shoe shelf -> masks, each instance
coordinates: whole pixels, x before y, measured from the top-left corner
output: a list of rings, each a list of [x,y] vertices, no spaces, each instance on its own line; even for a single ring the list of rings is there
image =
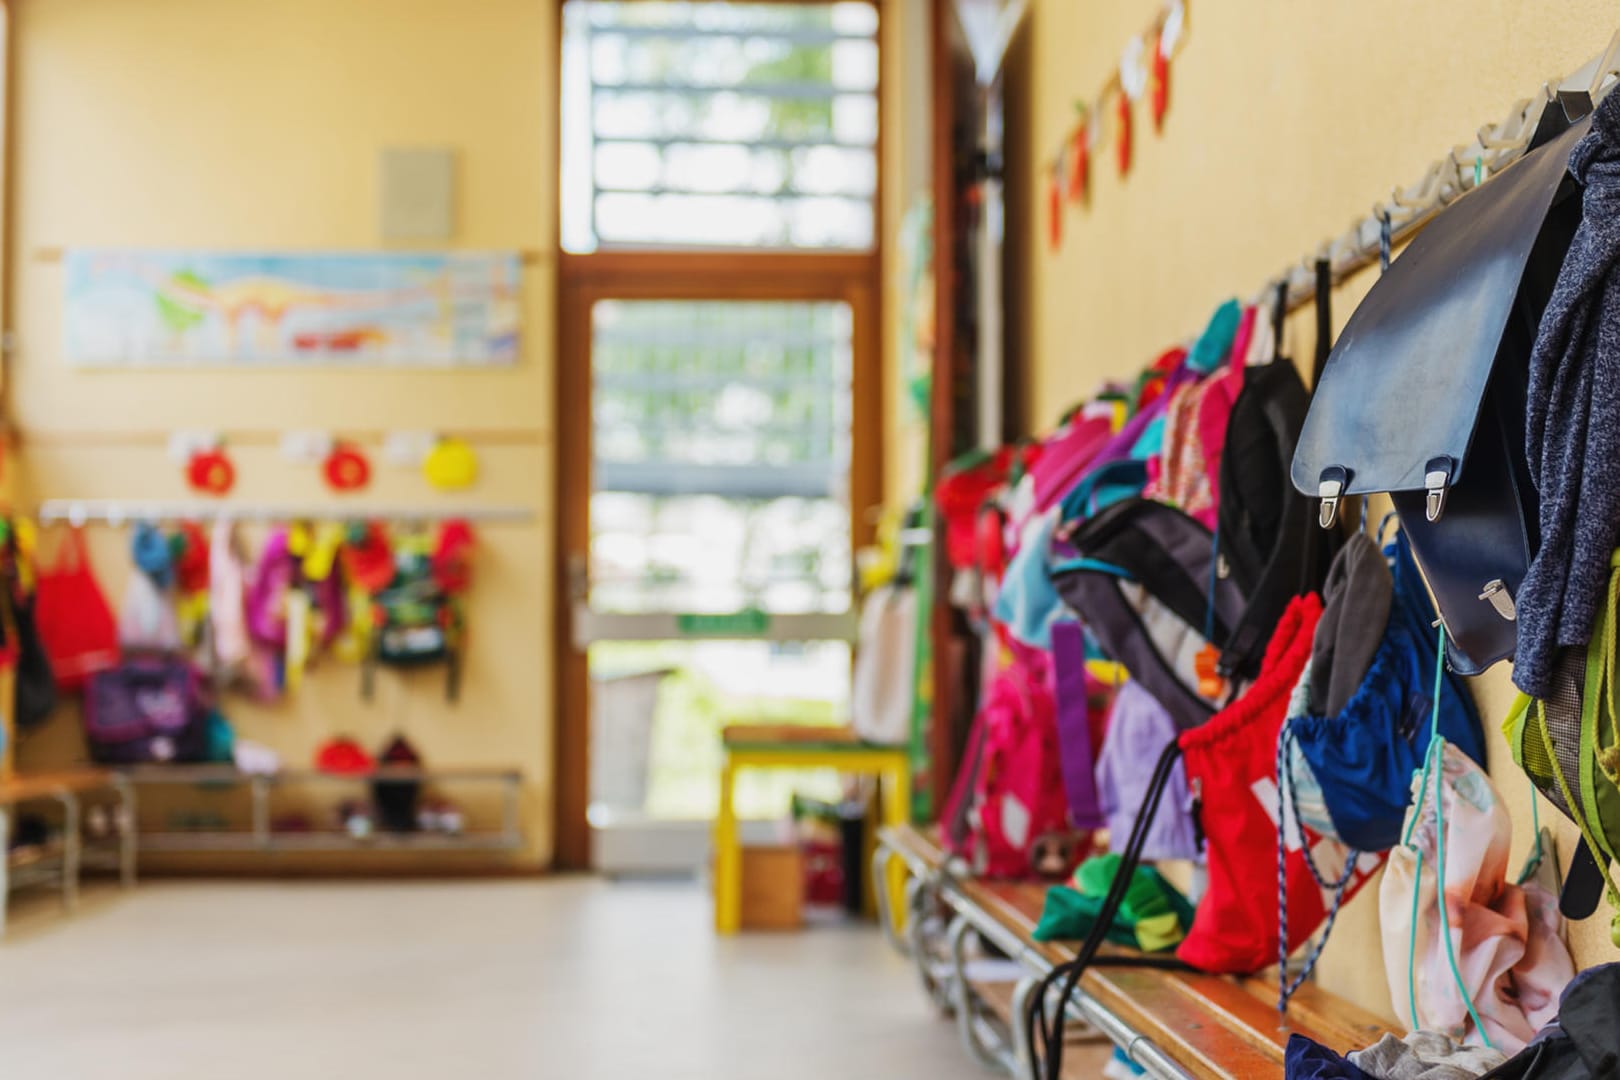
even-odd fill
[[[518,815],[523,776],[518,770],[506,768],[426,768],[411,766],[383,766],[361,773],[334,773],[302,768],[286,768],[266,773],[245,772],[226,764],[133,766],[121,773],[136,788],[161,785],[213,787],[247,787],[251,798],[250,827],[146,830],[138,834],[139,849],[149,852],[323,852],[390,851],[495,852],[517,850],[523,843]],[[449,832],[372,830],[360,836],[341,829],[276,829],[272,809],[273,796],[278,789],[327,785],[341,787],[367,786],[379,781],[494,785],[501,789],[501,820],[498,828]]]

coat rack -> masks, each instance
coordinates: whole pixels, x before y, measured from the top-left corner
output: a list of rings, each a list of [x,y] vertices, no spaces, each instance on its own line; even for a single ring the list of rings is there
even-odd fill
[[[480,523],[525,523],[535,519],[532,508],[514,505],[455,505],[421,504],[415,505],[347,503],[247,503],[188,500],[173,501],[98,499],[51,499],[41,504],[37,516],[41,524],[63,523],[82,525],[94,522],[118,526],[135,522],[213,521],[222,519],[255,522],[385,520],[407,522],[434,522],[454,519]]]

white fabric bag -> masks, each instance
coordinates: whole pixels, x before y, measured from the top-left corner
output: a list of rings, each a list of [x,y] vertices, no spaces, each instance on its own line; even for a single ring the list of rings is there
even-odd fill
[[[886,584],[872,591],[863,604],[853,673],[852,696],[852,727],[867,742],[898,746],[909,742],[915,680],[917,599],[915,589],[907,584]]]

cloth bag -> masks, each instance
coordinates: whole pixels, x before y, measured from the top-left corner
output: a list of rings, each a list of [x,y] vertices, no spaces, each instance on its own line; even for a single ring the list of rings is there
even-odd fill
[[[33,599],[19,596],[11,587],[0,586],[0,617],[3,621],[8,648],[14,654],[13,721],[18,731],[31,731],[46,722],[58,704],[58,687],[37,628]]]
[[[863,602],[852,679],[851,708],[852,727],[865,741],[886,745],[904,745],[910,740],[916,652],[917,604],[915,587],[893,582],[874,589]]]
[[[1559,996],[1574,974],[1574,965],[1562,937],[1556,898],[1533,881],[1517,886],[1507,879],[1512,822],[1483,769],[1455,746],[1446,745],[1433,779],[1443,813],[1443,830],[1434,787],[1420,795],[1421,776],[1413,778],[1415,822],[1408,840],[1392,850],[1379,892],[1384,961],[1394,1013],[1418,1029],[1436,1031],[1462,1042],[1479,1044],[1482,1035],[1472,1016],[1476,1013],[1491,1046],[1513,1055],[1557,1014]],[[1449,949],[1440,918],[1436,868],[1443,866]]]
[[[1381,851],[1396,845],[1410,800],[1410,776],[1423,765],[1430,741],[1437,645],[1430,626],[1436,615],[1403,537],[1399,535],[1384,553],[1392,564],[1393,584],[1389,615],[1371,662],[1353,693],[1338,712],[1290,719],[1283,736],[1313,773],[1333,825],[1328,835],[1359,851]],[[1477,762],[1485,759],[1484,736],[1471,695],[1459,676],[1448,671],[1439,678],[1439,733]],[[1323,638],[1359,638],[1361,626],[1352,618],[1324,618],[1313,639],[1313,656],[1337,660],[1327,681],[1337,687],[1351,650]],[[1373,542],[1362,535],[1344,547],[1341,560],[1360,561],[1359,549]],[[1354,604],[1356,595],[1340,591],[1336,608]],[[1313,683],[1319,669],[1312,661]]]
[[[1182,733],[1179,738],[1196,817],[1203,827],[1209,884],[1198,906],[1192,929],[1177,950],[1177,957],[1199,970],[1214,973],[1254,973],[1276,962],[1280,935],[1290,953],[1304,943],[1326,917],[1331,902],[1317,885],[1298,842],[1286,851],[1283,874],[1290,898],[1286,928],[1281,928],[1275,901],[1279,884],[1276,844],[1283,817],[1275,781],[1277,739],[1292,694],[1309,658],[1313,633],[1321,613],[1321,600],[1312,593],[1293,601],[1285,611],[1263,659],[1259,677],[1245,693],[1201,727]],[[1344,870],[1348,854],[1342,846],[1304,830],[1302,838],[1318,865],[1335,878]],[[1374,859],[1352,867],[1344,887],[1346,899],[1362,886],[1378,863]]]
[[[1138,682],[1130,679],[1117,689],[1096,771],[1098,801],[1110,835],[1110,851],[1121,852],[1146,799],[1151,778],[1146,764],[1156,760],[1177,735],[1175,722],[1161,704]],[[1196,825],[1192,815],[1184,762],[1177,762],[1151,824],[1140,858],[1145,861],[1198,859],[1200,852]]]
[[[1119,501],[1081,524],[1068,539],[1078,557],[1060,562],[1052,571],[1053,584],[1109,658],[1123,664],[1134,679],[1168,711],[1181,731],[1207,722],[1220,702],[1203,690],[1196,659],[1206,646],[1222,647],[1247,603],[1235,583],[1217,576],[1213,537],[1204,526],[1174,507],[1139,497]]]
[[[126,652],[178,652],[181,647],[181,635],[175,610],[170,598],[144,570],[136,569],[129,577],[119,618],[118,633],[120,647]]]
[[[175,659],[142,659],[95,673],[86,686],[84,717],[85,732],[92,759],[100,763],[121,764],[202,761],[207,750],[207,720],[210,710],[195,670],[190,665]]]
[[[1036,857],[1055,840],[1066,839],[1071,832],[1059,754],[1049,655],[1009,640],[988,686],[975,723],[976,735],[946,808],[946,845],[969,861],[977,875],[994,878],[1026,878],[1046,871]],[[1067,873],[1069,865],[1055,867],[1057,873]]]
[[[91,674],[113,667],[119,661],[118,632],[114,617],[92,569],[82,529],[75,527],[69,534],[54,565],[41,564],[37,572],[35,611],[38,631],[59,687],[70,692],[82,690]]]
[[[1194,906],[1152,866],[1136,866],[1124,898],[1107,931],[1107,941],[1149,952],[1171,948],[1182,939],[1193,918]],[[1037,941],[1081,940],[1091,933],[1105,897],[1121,867],[1121,856],[1109,854],[1090,858],[1077,868],[1068,884],[1051,886],[1045,894],[1042,916],[1031,936]]]

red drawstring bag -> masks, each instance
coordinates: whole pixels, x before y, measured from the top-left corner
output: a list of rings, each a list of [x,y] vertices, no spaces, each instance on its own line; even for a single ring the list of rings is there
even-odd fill
[[[59,687],[67,691],[81,691],[91,674],[117,666],[120,657],[116,621],[91,568],[82,529],[74,527],[52,567],[41,565],[37,575],[35,616],[39,635]]]
[[[1268,646],[1258,678],[1238,699],[1201,726],[1179,736],[1188,783],[1207,844],[1208,890],[1199,903],[1192,928],[1177,950],[1177,958],[1204,972],[1249,975],[1278,962],[1278,797],[1276,783],[1277,741],[1293,689],[1310,657],[1315,628],[1323,610],[1320,598],[1311,594],[1294,599],[1282,616]],[[1288,904],[1287,948],[1290,955],[1325,921],[1333,902],[1332,893],[1318,885],[1297,842],[1292,842],[1285,857]],[[1333,879],[1343,871],[1348,850],[1289,820],[1290,839],[1302,834],[1318,867]],[[1382,860],[1376,856],[1364,856],[1345,882],[1343,899],[1348,900],[1370,877]]]

